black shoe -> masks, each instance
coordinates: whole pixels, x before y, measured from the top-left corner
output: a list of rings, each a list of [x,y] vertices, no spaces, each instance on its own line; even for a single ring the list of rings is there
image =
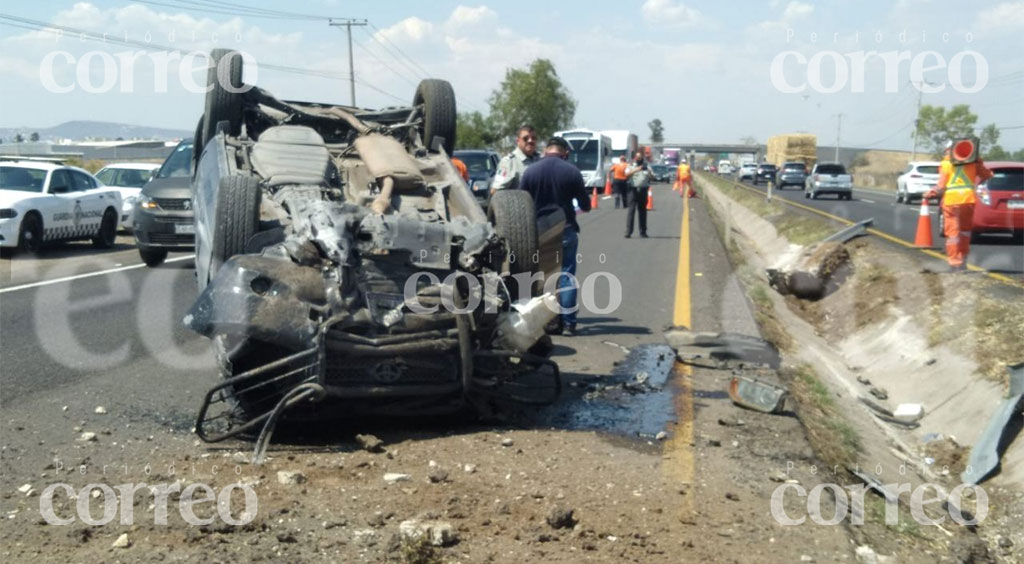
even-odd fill
[[[566,325],[562,331],[561,335],[569,337],[577,336],[578,332],[575,323],[570,325]]]
[[[556,318],[547,324],[544,329],[546,334],[551,335],[558,335],[562,334],[563,330],[563,323],[560,318]]]
[[[648,238],[648,235],[645,233],[641,233],[640,236],[642,238]]]
[[[631,234],[627,234],[629,233],[625,234],[625,238],[631,238]]]

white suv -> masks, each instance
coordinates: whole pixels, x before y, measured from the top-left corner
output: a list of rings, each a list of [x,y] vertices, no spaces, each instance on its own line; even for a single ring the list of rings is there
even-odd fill
[[[741,181],[746,178],[747,179],[753,179],[757,168],[756,164],[752,163],[743,163],[740,168],[737,175],[739,180]]]
[[[896,199],[897,203],[911,204],[913,199],[919,199],[927,192],[935,187],[938,180],[940,163],[936,161],[924,161],[922,162],[909,162],[906,170],[897,179],[897,190]]]
[[[44,241],[91,239],[96,247],[110,248],[115,240],[122,204],[120,193],[116,190],[107,188],[88,172],[79,168],[41,161],[20,160],[16,161],[0,161],[0,247],[16,247],[25,251],[37,251]]]

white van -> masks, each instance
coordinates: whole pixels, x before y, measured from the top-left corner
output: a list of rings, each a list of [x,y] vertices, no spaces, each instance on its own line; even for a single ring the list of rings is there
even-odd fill
[[[719,174],[732,174],[733,168],[731,162],[727,160],[722,160],[718,163],[717,170]]]

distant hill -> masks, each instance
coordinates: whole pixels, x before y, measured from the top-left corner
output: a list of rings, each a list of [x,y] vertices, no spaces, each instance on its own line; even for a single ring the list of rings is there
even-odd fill
[[[32,132],[38,132],[41,141],[56,141],[62,139],[70,139],[76,141],[83,141],[88,139],[101,140],[115,140],[119,137],[126,140],[137,139],[156,139],[171,140],[192,136],[192,131],[96,121],[87,121],[77,120],[67,122],[48,128],[19,127],[7,128],[0,128],[0,137],[6,142],[12,142],[16,134],[20,133],[27,142]]]

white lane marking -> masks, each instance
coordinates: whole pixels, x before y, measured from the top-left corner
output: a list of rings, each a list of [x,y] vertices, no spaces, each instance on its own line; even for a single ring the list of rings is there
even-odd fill
[[[120,267],[88,273],[32,283],[0,289],[0,294],[37,287],[65,282],[86,278],[146,267],[147,266],[143,263],[133,265]],[[187,256],[171,258],[164,261],[166,263],[177,262],[194,259],[196,255],[187,255]]]
[[[860,199],[860,200],[867,203],[873,204],[877,203],[875,201],[863,198]]]

